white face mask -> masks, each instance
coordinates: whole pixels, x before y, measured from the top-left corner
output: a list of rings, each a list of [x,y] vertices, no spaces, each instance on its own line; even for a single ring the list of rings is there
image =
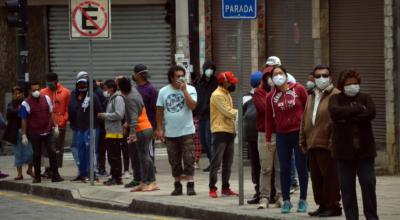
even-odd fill
[[[36,90],[37,91],[32,92],[32,96],[35,98],[38,98],[40,95],[40,91]]]
[[[358,84],[354,84],[350,85],[344,86],[344,91],[345,95],[350,96],[348,97],[353,97],[357,95],[359,93],[360,89],[360,85]]]
[[[306,86],[307,89],[310,90],[314,88],[315,88],[315,83],[312,81],[307,81]]]
[[[109,91],[103,91],[103,94],[105,98],[109,98],[110,97],[110,93],[107,92]]]
[[[286,76],[284,75],[279,74],[275,76],[274,76],[272,80],[273,80],[273,83],[277,86],[282,86],[286,81]]]
[[[328,87],[331,83],[330,77],[325,78],[323,77],[319,77],[321,78],[316,78],[315,81],[317,87],[321,90],[323,90]]]
[[[214,72],[214,70],[212,69],[206,69],[205,72],[206,77],[210,78],[212,76]]]

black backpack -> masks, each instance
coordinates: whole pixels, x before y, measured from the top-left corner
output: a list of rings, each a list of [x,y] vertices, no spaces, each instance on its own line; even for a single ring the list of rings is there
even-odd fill
[[[250,93],[246,96],[251,96],[250,100],[246,101],[243,105],[243,136],[245,141],[257,141],[258,135],[256,123],[257,118],[256,117],[257,114],[255,105],[251,93]]]

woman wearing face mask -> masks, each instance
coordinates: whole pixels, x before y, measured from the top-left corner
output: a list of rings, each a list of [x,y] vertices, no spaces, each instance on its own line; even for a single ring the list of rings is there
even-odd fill
[[[269,151],[274,150],[271,141],[271,136],[274,131],[276,132],[276,147],[278,154],[280,169],[280,177],[283,202],[281,213],[289,213],[292,207],[290,200],[291,161],[293,150],[295,157],[296,164],[300,185],[300,198],[298,205],[297,212],[306,212],[308,205],[306,201],[307,193],[308,179],[307,160],[306,156],[299,147],[299,133],[301,120],[304,110],[307,98],[307,91],[301,84],[288,82],[288,76],[286,71],[282,66],[273,68],[271,78],[276,88],[267,95],[266,101],[265,124],[266,145]]]
[[[376,179],[374,171],[374,159],[376,155],[375,141],[372,129],[371,122],[375,117],[375,106],[371,98],[368,94],[360,92],[360,87],[361,79],[360,74],[353,70],[344,70],[340,75],[338,82],[338,88],[343,92],[331,97],[328,107],[333,123],[333,136],[332,134],[333,155],[337,162],[337,170],[340,182],[340,186],[344,211],[347,219],[359,219],[357,202],[356,187],[356,174],[361,187],[364,211],[365,218],[369,220],[378,219],[377,212],[377,208],[376,193],[375,189],[376,185]]]

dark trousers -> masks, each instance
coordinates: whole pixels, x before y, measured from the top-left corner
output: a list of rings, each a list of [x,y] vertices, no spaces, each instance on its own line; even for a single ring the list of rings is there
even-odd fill
[[[51,144],[51,136],[50,134],[42,136],[40,135],[31,135],[30,134],[29,139],[31,142],[33,150],[33,161],[35,172],[35,176],[36,178],[40,178],[41,174],[41,164],[42,148],[42,144],[46,150],[47,148],[48,158],[49,156],[50,167],[52,175],[53,178],[59,176],[57,165],[56,152],[52,149]]]
[[[253,184],[255,184],[255,189],[257,196],[259,196],[260,190],[259,191],[260,183],[260,172],[261,168],[260,163],[258,148],[258,142],[257,140],[255,141],[247,141],[247,144],[249,155],[251,166],[251,175]]]
[[[124,139],[120,138],[107,138],[105,139],[106,143],[106,148],[108,156],[108,161],[111,168],[110,170],[111,175],[113,179],[121,179],[122,171],[121,151],[121,145]]]
[[[105,137],[106,133],[105,130],[101,129],[100,130],[99,138],[98,149],[98,168],[99,172],[103,172],[106,171],[106,162],[105,164],[106,158],[106,144]]]
[[[205,153],[206,151],[207,157],[211,163],[211,161],[213,156],[212,141],[212,136],[210,128],[210,118],[205,118],[207,119],[200,119],[199,122],[199,136],[202,149]]]
[[[307,158],[305,154],[302,151],[299,146],[299,130],[294,132],[286,133],[276,133],[276,142],[281,174],[280,176],[281,182],[281,187],[283,200],[290,200],[291,171],[292,155],[294,151],[297,171],[298,173],[300,185],[300,199],[306,200],[307,196],[308,179]]]
[[[135,142],[132,143],[128,144],[129,152],[133,173],[134,180],[139,182],[140,180],[141,182],[141,171],[139,157],[139,153],[136,145],[138,144]]]
[[[336,162],[331,155],[331,151],[324,149],[311,149],[308,154],[309,160],[310,172],[315,203],[320,206],[324,208],[331,209],[336,209],[340,208],[340,195],[339,180],[337,175],[336,166]]]
[[[341,188],[343,206],[345,214],[347,220],[358,220],[359,218],[356,190],[356,177],[357,175],[361,187],[363,204],[364,214],[367,220],[378,220],[377,210],[376,189],[376,179],[374,171],[374,158],[364,158],[366,159],[348,160],[337,160],[337,168],[340,184],[340,190]]]
[[[234,141],[235,135],[230,133],[222,132],[216,132],[212,134],[212,145],[214,150],[214,154],[210,164],[209,185],[210,189],[216,188],[218,170],[222,162],[222,189],[228,189],[230,186],[229,181],[231,174],[231,167],[233,162],[234,152]]]
[[[123,161],[123,168],[124,172],[129,171],[129,167],[130,157],[129,145],[128,145],[127,141],[123,141],[121,144],[122,155]],[[127,136],[125,134],[123,140],[127,140]]]
[[[152,129],[147,129],[137,133],[137,140],[136,144],[137,150],[139,154],[139,158],[141,177],[141,181],[147,183],[155,181],[154,165],[152,160],[151,159],[149,149],[150,151],[150,143],[152,139],[153,132]]]
[[[55,149],[57,164],[58,168],[61,168],[63,164],[63,160],[64,148],[66,131],[65,128],[59,128],[59,134],[57,138],[53,137],[51,137],[51,141],[52,149]],[[47,170],[47,167],[46,168]]]

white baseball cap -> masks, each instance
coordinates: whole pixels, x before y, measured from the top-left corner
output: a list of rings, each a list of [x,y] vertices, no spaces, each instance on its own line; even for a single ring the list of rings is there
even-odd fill
[[[279,58],[276,56],[272,56],[268,57],[268,58],[265,64],[268,65],[273,66],[278,65],[276,66],[281,66],[281,62],[280,58]]]
[[[88,73],[84,71],[80,71],[77,75],[76,78],[78,79],[84,77],[88,77]]]

